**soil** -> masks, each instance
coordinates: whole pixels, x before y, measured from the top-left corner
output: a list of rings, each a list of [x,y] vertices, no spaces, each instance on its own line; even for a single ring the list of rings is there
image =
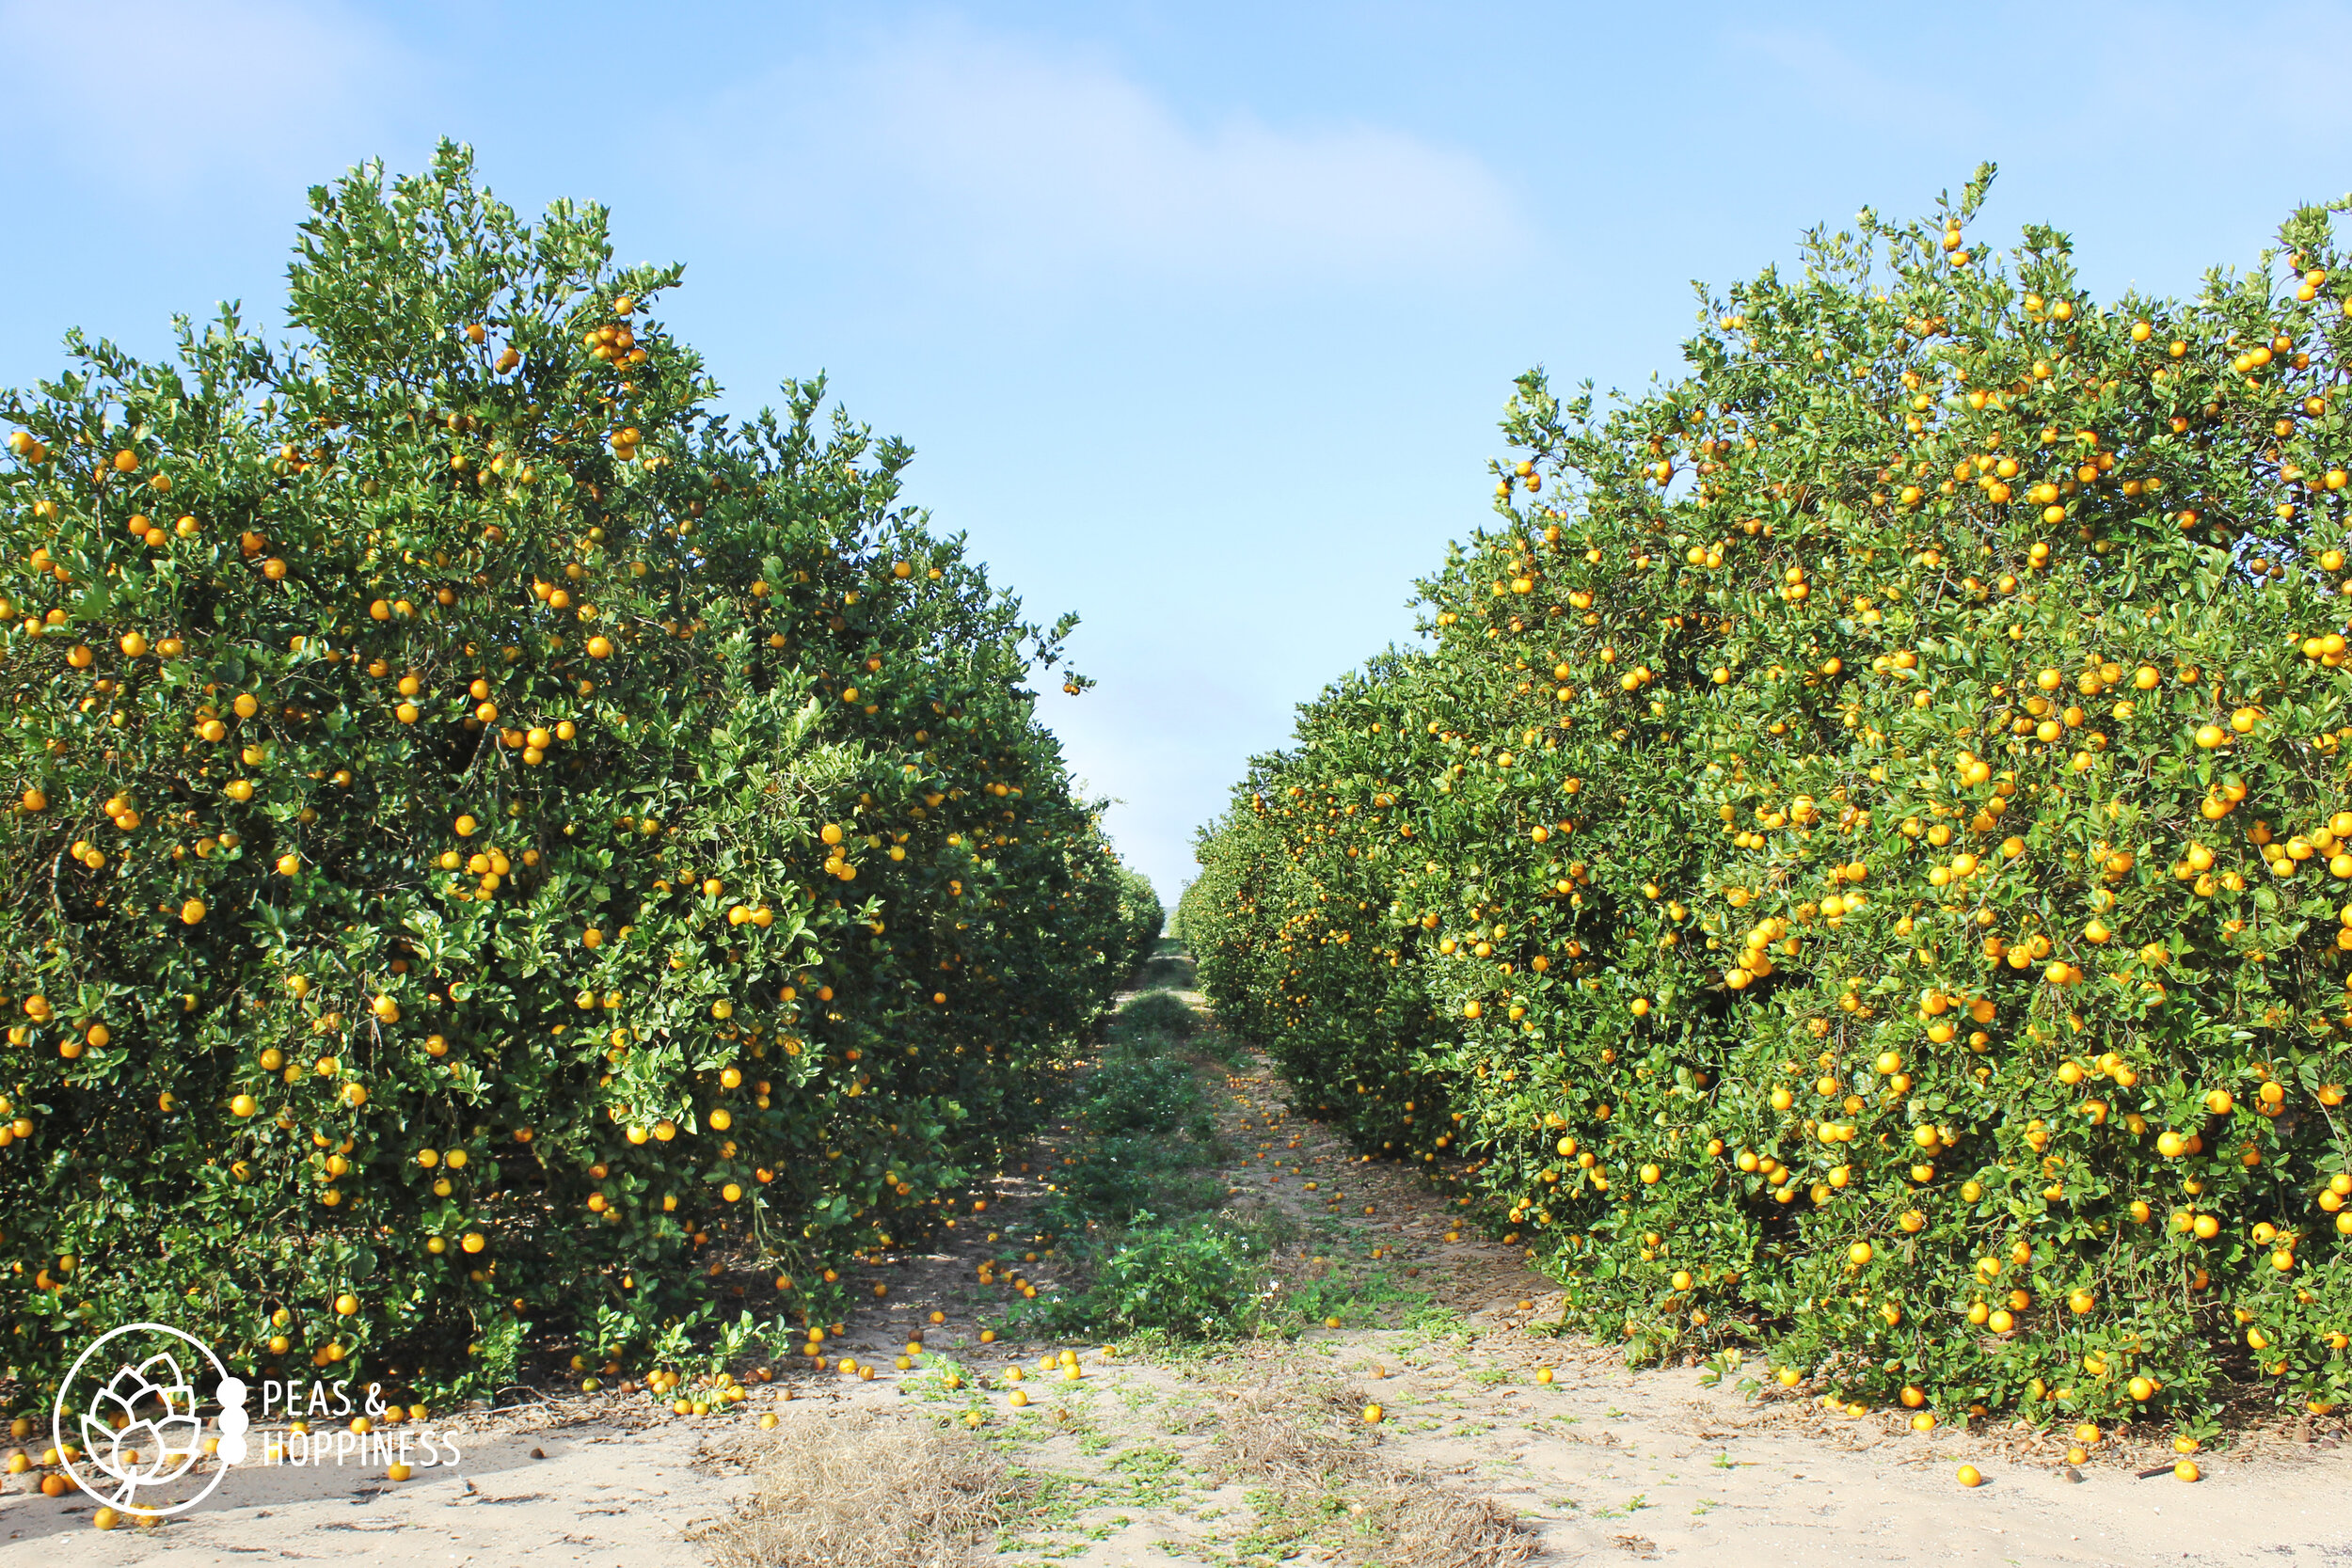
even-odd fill
[[[709,1562],[709,1531],[743,1505],[770,1438],[755,1418],[796,1400],[795,1420],[848,1406],[967,1434],[1001,1458],[1021,1502],[977,1557],[1011,1563],[1502,1562],[1529,1548],[1537,1561],[1699,1560],[1704,1554],[1799,1563],[1857,1559],[1891,1564],[2341,1564],[2352,1557],[2341,1504],[2352,1465],[2340,1421],[2263,1429],[2198,1457],[2203,1480],[2176,1481],[2163,1433],[2102,1442],[2087,1465],[2068,1466],[2058,1441],[2010,1426],[1914,1433],[1901,1410],[1846,1417],[1760,1380],[1761,1366],[1629,1370],[1614,1349],[1558,1335],[1559,1297],[1519,1253],[1452,1227],[1442,1187],[1402,1166],[1362,1164],[1319,1126],[1288,1117],[1283,1085],[1248,1060],[1214,1085],[1231,1209],[1279,1212],[1297,1239],[1278,1262],[1279,1279],[1344,1303],[1342,1326],[1202,1350],[1106,1354],[1103,1346],[980,1340],[1002,1317],[1011,1287],[977,1283],[991,1227],[1012,1238],[1061,1157],[1057,1128],[995,1182],[985,1222],[968,1217],[926,1251],[863,1271],[888,1289],[827,1351],[879,1367],[871,1380],[782,1366],[731,1414],[679,1418],[644,1394],[547,1392],[455,1419],[463,1461],[392,1483],[379,1468],[236,1468],[202,1506],[152,1528],[90,1529],[91,1499],[40,1496],[36,1474],[0,1477],[0,1556],[60,1567],[118,1560],[173,1565],[311,1558],[345,1562],[594,1564],[628,1568]],[[1466,1557],[1396,1500],[1418,1488],[1439,1501],[1489,1498],[1525,1535],[1502,1556]],[[1298,1445],[1287,1482],[1246,1458],[1242,1425],[1274,1419]],[[1081,1379],[1044,1373],[1041,1354],[1079,1352]],[[893,1363],[918,1331],[925,1349],[907,1371]],[[1954,1479],[1964,1463],[1985,1477],[1973,1490]],[[1050,1290],[1049,1258],[1023,1275]]]

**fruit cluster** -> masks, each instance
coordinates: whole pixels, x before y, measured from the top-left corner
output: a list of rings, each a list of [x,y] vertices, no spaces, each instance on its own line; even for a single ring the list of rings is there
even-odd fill
[[[1113,856],[1022,683],[1061,645],[898,499],[906,449],[819,414],[821,386],[787,384],[786,411],[736,423],[709,412],[715,386],[651,311],[676,271],[612,268],[603,211],[559,205],[535,229],[474,187],[469,155],[447,147],[430,174],[389,182],[373,166],[316,193],[291,277],[297,348],[271,348],[235,320],[183,329],[180,363],[152,365],[75,338],[79,370],[0,404],[17,429],[0,470],[0,682],[9,697],[0,883],[0,1362],[37,1386],[106,1326],[150,1318],[216,1337],[236,1364],[421,1380],[503,1376],[528,1321],[614,1355],[684,1314],[719,1250],[816,1279],[829,1260],[920,1233],[1025,1125],[1041,1069],[1090,1029],[1160,923],[1156,900]]]
[[[2197,300],[2088,298],[2060,233],[2033,228],[2005,261],[1965,237],[1990,173],[1931,221],[1810,236],[1803,266],[1708,299],[1685,376],[1608,407],[1523,377],[1504,426],[1522,455],[1496,467],[1497,521],[1422,586],[1433,646],[1391,654],[1328,689],[1207,832],[1180,920],[1225,1022],[1263,1046],[1366,1146],[1465,1176],[1502,1229],[1559,1275],[1587,1322],[1649,1357],[1769,1340],[1786,1378],[1943,1410],[2198,1418],[2240,1383],[2323,1410],[2352,1392],[2352,1155],[2343,1104],[2352,1071],[2352,687],[2345,623],[2352,291],[2323,209],[2297,212],[2256,270],[2217,274]]]

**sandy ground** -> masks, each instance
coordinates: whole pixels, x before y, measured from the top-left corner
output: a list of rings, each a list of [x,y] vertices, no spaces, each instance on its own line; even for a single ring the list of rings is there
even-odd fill
[[[2201,1456],[2202,1481],[2137,1474],[2172,1458],[2154,1442],[2106,1445],[2076,1471],[2056,1445],[2010,1428],[1915,1433],[1887,1411],[1849,1419],[1779,1393],[1760,1402],[1695,1368],[1629,1372],[1612,1352],[1543,1332],[1558,1302],[1513,1253],[1469,1236],[1448,1243],[1443,1202],[1400,1168],[1359,1164],[1316,1127],[1283,1117],[1280,1085],[1253,1068],[1232,1075],[1216,1097],[1234,1160],[1226,1172],[1233,1205],[1283,1207],[1302,1230],[1290,1278],[1339,1275],[1350,1288],[1352,1326],[1185,1357],[1114,1360],[1085,1345],[1082,1381],[1040,1376],[1037,1356],[1061,1346],[977,1342],[1008,1297],[973,1280],[985,1232],[965,1227],[937,1251],[874,1269],[893,1289],[834,1350],[883,1364],[874,1382],[787,1370],[730,1417],[677,1418],[642,1397],[576,1396],[457,1419],[464,1462],[394,1484],[379,1470],[237,1469],[199,1510],[151,1529],[92,1530],[88,1498],[45,1498],[17,1475],[0,1492],[0,1561],[205,1564],[311,1560],[437,1565],[522,1562],[643,1568],[709,1561],[700,1531],[731,1515],[769,1439],[755,1423],[764,1410],[804,1420],[852,1406],[975,1430],[1020,1477],[1030,1502],[993,1549],[1003,1562],[1239,1564],[1278,1560],[1380,1561],[1383,1544],[1353,1533],[1343,1481],[1315,1516],[1287,1515],[1227,1463],[1219,1415],[1254,1399],[1300,1411],[1303,1427],[1517,1513],[1546,1561],[1701,1560],[1950,1564],[2352,1564],[2352,1455],[2338,1423],[2278,1429]],[[1051,1135],[999,1184],[991,1218],[1009,1236],[1059,1154]],[[889,1370],[910,1330],[943,1310],[914,1371]],[[1005,1370],[1025,1364],[1031,1404],[1012,1409]],[[1987,1483],[1964,1490],[1953,1479],[1960,1463],[1978,1465]],[[1354,1414],[1375,1400],[1387,1418],[1369,1429]]]

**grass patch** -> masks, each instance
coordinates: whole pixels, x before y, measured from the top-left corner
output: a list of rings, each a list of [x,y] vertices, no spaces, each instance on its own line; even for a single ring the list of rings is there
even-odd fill
[[[1073,1292],[1016,1305],[1007,1323],[1012,1329],[1198,1341],[1252,1332],[1273,1281],[1273,1253],[1282,1238],[1221,1210],[1226,1186],[1213,1172],[1223,1154],[1201,1080],[1203,1063],[1185,1044],[1200,1029],[1198,1016],[1174,996],[1160,991],[1136,998],[1113,1022],[1100,1064],[1075,1088],[1067,1110],[1076,1137],[1071,1162],[1057,1172],[1057,1190],[1038,1212],[1039,1229],[1071,1263],[1083,1284]]]
[[[787,1407],[771,1437],[746,1445],[756,1478],[755,1491],[732,1518],[700,1534],[717,1568],[958,1568],[980,1560],[980,1547],[1038,1511],[1034,1482],[1013,1473],[989,1447],[956,1428],[917,1416],[888,1417],[866,1411]]]
[[[1413,1326],[1430,1304],[1427,1291],[1404,1288],[1384,1269],[1336,1271],[1314,1277],[1303,1275],[1287,1281],[1270,1316],[1285,1328],[1310,1327],[1338,1319],[1343,1328],[1388,1326],[1392,1318]]]
[[[1164,953],[1147,959],[1140,967],[1136,977],[1138,990],[1150,990],[1161,988],[1192,989],[1196,986],[1195,964],[1188,956]]]
[[[1269,1259],[1264,1239],[1219,1216],[1202,1216],[1169,1224],[1141,1223],[1097,1260],[1087,1293],[1069,1305],[1084,1315],[1084,1326],[1122,1336],[1155,1330],[1177,1338],[1214,1338],[1252,1328],[1268,1288]]]
[[[1049,1244],[1076,1278],[1073,1288],[1014,1305],[1003,1323],[1011,1332],[1114,1338],[1168,1350],[1269,1333],[1288,1334],[1338,1320],[1343,1326],[1370,1326],[1395,1315],[1410,1319],[1427,1307],[1427,1292],[1406,1288],[1384,1271],[1331,1270],[1329,1259],[1295,1257],[1309,1228],[1335,1253],[1359,1242],[1358,1232],[1328,1214],[1299,1219],[1278,1206],[1227,1207],[1229,1189],[1218,1169],[1227,1157],[1211,1108],[1210,1076],[1228,1068],[1215,1055],[1230,1042],[1169,991],[1150,991],[1132,998],[1113,1020],[1096,1068],[1073,1083],[1060,1110],[1075,1136],[1054,1173],[1055,1191],[1035,1212],[1036,1240]]]
[[[1227,1473],[1246,1482],[1256,1521],[1244,1548],[1284,1558],[1311,1544],[1355,1563],[1394,1568],[1514,1568],[1533,1557],[1537,1541],[1500,1504],[1441,1486],[1423,1473],[1388,1459],[1358,1421],[1363,1393],[1343,1383],[1277,1378],[1243,1392],[1218,1411],[1218,1449]]]
[[[1120,1009],[1113,1022],[1113,1032],[1129,1032],[1138,1035],[1157,1034],[1177,1041],[1188,1040],[1200,1032],[1204,1024],[1200,1015],[1171,990],[1154,989],[1134,998]]]

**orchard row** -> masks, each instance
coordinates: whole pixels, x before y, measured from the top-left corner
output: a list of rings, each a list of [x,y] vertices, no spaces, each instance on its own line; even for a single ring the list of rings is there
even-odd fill
[[[612,267],[603,212],[560,205],[535,229],[475,188],[466,154],[447,149],[430,174],[391,182],[371,167],[316,194],[291,277],[299,347],[272,347],[228,317],[183,331],[179,362],[152,365],[76,339],[77,370],[0,404],[17,432],[0,467],[0,676],[13,714],[0,749],[11,802],[0,894],[0,1363],[39,1386],[103,1328],[146,1318],[211,1336],[240,1367],[349,1364],[439,1386],[503,1377],[526,1323],[622,1354],[688,1310],[720,1253],[814,1284],[827,1264],[925,1232],[1027,1127],[1042,1070],[1089,1030],[1159,923],[1151,891],[1116,861],[1023,685],[1061,645],[898,498],[906,449],[819,414],[821,386],[787,384],[786,411],[737,424],[708,411],[716,388],[654,311],[676,272]]]
[[[1496,520],[1422,587],[1430,646],[1386,654],[1305,706],[1291,748],[1260,760],[1203,840],[1181,925],[1223,1020],[1265,1048],[1364,1148],[1460,1173],[1498,1229],[1559,1276],[1586,1323],[1651,1357],[1764,1341],[1789,1381],[1959,1413],[2201,1418],[2241,1384],[2323,1411],[2352,1393],[2352,1160],[2343,1105],[2352,1072],[2352,675],[2345,663],[2346,369],[2352,291],[2323,209],[2296,213],[2276,250],[2192,300],[2088,297],[2059,233],[2033,228],[2005,261],[1970,239],[1984,177],[1931,221],[1809,236],[1803,266],[1708,297],[1681,377],[1607,407],[1523,377],[1504,426],[1521,454],[1497,467]]]

